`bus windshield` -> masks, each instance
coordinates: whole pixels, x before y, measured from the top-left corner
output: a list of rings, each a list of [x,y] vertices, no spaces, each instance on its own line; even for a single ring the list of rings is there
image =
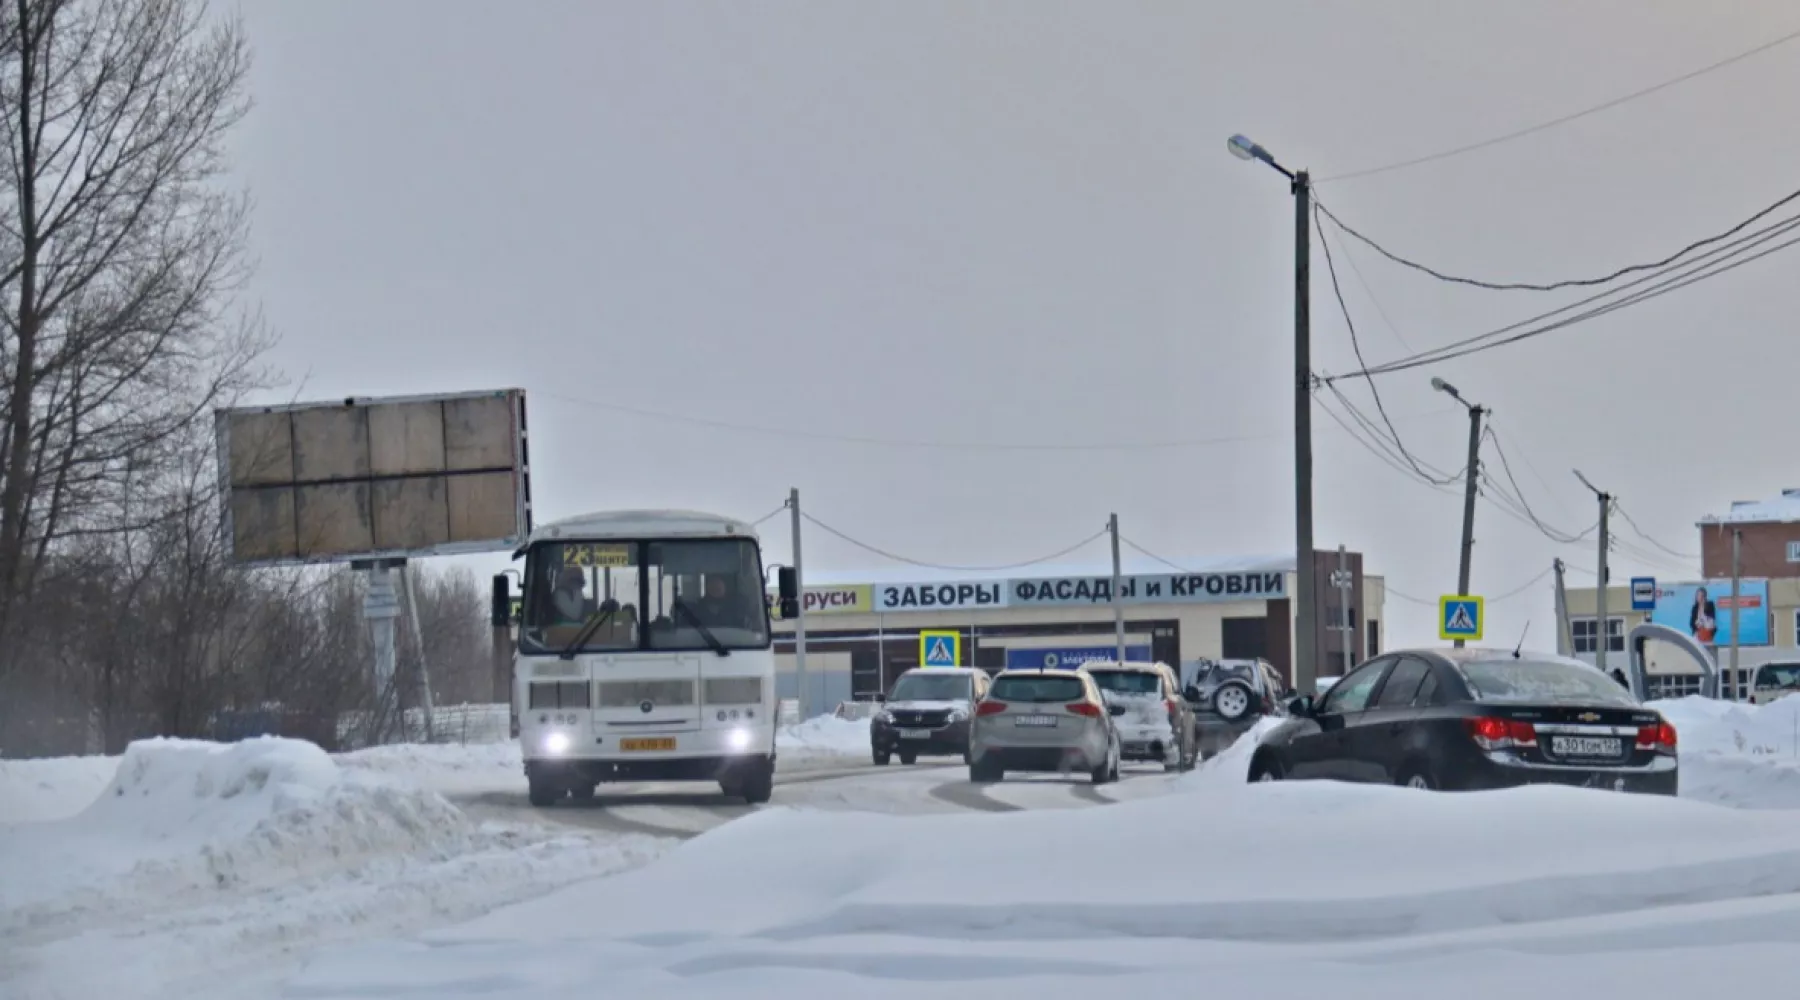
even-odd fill
[[[770,641],[759,550],[750,539],[684,539],[655,541],[572,541],[538,544],[528,552],[521,643],[525,652],[560,652],[586,631],[578,652],[642,650],[668,651],[766,649]]]

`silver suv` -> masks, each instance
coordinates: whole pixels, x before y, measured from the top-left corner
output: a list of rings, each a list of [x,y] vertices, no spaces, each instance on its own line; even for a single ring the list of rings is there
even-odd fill
[[[985,697],[977,705],[970,731],[970,780],[976,782],[1002,781],[1006,771],[1087,772],[1095,785],[1118,780],[1122,748],[1117,728],[1094,678],[1083,672],[1062,670],[1007,670],[994,677]]]

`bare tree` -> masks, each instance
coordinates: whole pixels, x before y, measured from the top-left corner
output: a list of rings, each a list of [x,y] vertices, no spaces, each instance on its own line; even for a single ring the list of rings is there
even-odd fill
[[[141,499],[146,495],[191,503],[193,433],[208,410],[252,384],[254,360],[266,345],[254,317],[236,314],[236,295],[246,274],[247,199],[225,187],[224,139],[249,108],[244,85],[250,57],[240,21],[213,15],[203,0],[0,0],[0,164],[7,172],[0,198],[0,679],[4,679],[37,572],[59,540],[147,527],[177,513],[176,525],[192,530],[196,512]]]

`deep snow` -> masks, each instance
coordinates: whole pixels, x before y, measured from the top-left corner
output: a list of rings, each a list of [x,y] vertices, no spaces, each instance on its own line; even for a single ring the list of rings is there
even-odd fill
[[[1792,995],[1778,951],[1800,931],[1800,849],[1793,845],[1794,814],[1738,812],[1706,804],[1551,787],[1472,795],[1441,795],[1388,787],[1206,780],[1208,768],[1166,796],[1097,809],[901,818],[769,808],[690,842],[648,868],[577,886],[414,941],[374,943],[321,956],[290,982],[290,995],[313,997],[474,996],[503,1000],[561,994],[604,982],[608,995],[757,998],[765,996],[962,997],[1012,995],[1054,998],[1192,992],[1240,997],[1517,996],[1522,984],[1557,983],[1559,995],[1673,997],[1728,990],[1735,999]]]
[[[667,849],[667,841],[638,837],[597,838],[572,830],[472,821],[436,791],[366,769],[346,768],[309,742],[265,738],[230,744],[158,739],[135,743],[116,761],[113,777],[94,800],[66,819],[0,825],[0,997],[26,998],[175,995],[234,965],[250,976],[279,972],[283,949],[377,932],[395,933],[465,917],[587,877],[642,863]],[[32,788],[82,787],[92,767],[63,763],[69,782],[43,781],[53,768],[39,765]],[[61,794],[37,796],[38,812]]]
[[[795,786],[807,808],[768,806],[686,842],[586,832],[522,810],[519,822],[477,822],[453,797],[519,785],[517,751],[511,744],[379,748],[334,756],[290,740],[137,743],[126,756],[0,763],[0,994],[11,1000],[58,998],[527,997],[592,989],[645,997],[859,996],[1090,996],[1102,976],[1106,991],[1219,992],[1240,997],[1431,995],[1512,997],[1522,982],[1553,982],[1578,995],[1786,997],[1787,944],[1800,934],[1800,784],[1800,701],[1759,708],[1686,699],[1656,704],[1681,731],[1684,802],[1547,787],[1469,796],[1330,784],[1246,785],[1249,738],[1187,775],[1148,774],[1115,786],[1010,781],[988,793],[1025,811],[969,813],[924,792],[962,779],[955,769],[881,769],[878,778]],[[867,724],[825,717],[782,730],[782,762],[828,768],[867,761]],[[1121,803],[1098,810],[1070,791]]]

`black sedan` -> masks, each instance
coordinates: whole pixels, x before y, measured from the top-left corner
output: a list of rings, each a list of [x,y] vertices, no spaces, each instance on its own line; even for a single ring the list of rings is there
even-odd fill
[[[1562,657],[1505,650],[1464,648],[1394,651],[1365,662],[1333,685],[1320,700],[1303,696],[1290,704],[1291,716],[1266,734],[1252,757],[1248,780],[1322,779],[1397,784],[1421,789],[1474,790],[1549,783],[1674,796],[1678,786],[1677,736],[1673,726],[1591,665]]]

